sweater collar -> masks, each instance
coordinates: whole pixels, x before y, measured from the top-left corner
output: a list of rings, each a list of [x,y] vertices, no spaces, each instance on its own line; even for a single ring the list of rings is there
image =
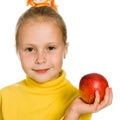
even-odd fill
[[[50,80],[46,82],[42,83],[40,83],[27,76],[26,79],[26,83],[28,87],[33,88],[38,88],[42,89],[49,88],[55,88],[59,86],[59,87],[64,85],[66,83],[65,76],[66,78],[66,74],[64,70],[61,70],[60,75],[57,79]]]

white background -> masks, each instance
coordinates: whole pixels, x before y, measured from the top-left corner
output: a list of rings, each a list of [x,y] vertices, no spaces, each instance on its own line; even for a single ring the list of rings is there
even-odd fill
[[[85,74],[93,72],[97,72],[103,74],[107,79],[110,85],[113,89],[113,93],[114,95],[113,100],[113,104],[110,106],[93,115],[93,120],[109,120],[107,119],[115,120],[119,119],[120,103],[120,89],[119,85],[120,77],[120,42],[119,44],[120,38],[120,0],[56,0],[56,4],[58,4],[58,9],[60,13],[64,19],[66,23],[68,31],[68,40],[70,45],[69,48],[69,52],[66,59],[65,59],[63,68],[67,71],[67,78],[78,88],[80,78]],[[25,74],[23,72],[18,58],[15,51],[15,41],[14,37],[15,31],[15,26],[19,16],[27,9],[30,8],[26,4],[26,0],[6,0],[8,1],[1,0],[0,11],[0,88],[18,81],[25,78]]]

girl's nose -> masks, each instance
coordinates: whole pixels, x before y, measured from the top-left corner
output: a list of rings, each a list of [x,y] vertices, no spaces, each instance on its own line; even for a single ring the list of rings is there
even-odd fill
[[[46,63],[46,56],[45,51],[42,50],[38,52],[37,51],[35,63],[38,64],[42,64]]]

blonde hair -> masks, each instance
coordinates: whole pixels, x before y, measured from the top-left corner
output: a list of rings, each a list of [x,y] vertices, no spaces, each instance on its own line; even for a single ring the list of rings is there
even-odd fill
[[[60,30],[62,34],[62,39],[64,43],[65,44],[66,44],[67,38],[67,32],[65,23],[61,16],[57,11],[50,7],[46,6],[41,6],[43,7],[32,7],[30,8],[22,14],[18,20],[16,27],[16,33],[15,37],[16,43],[16,50],[18,50],[18,39],[19,33],[21,26],[31,21],[36,21],[45,22],[49,21],[56,25]]]

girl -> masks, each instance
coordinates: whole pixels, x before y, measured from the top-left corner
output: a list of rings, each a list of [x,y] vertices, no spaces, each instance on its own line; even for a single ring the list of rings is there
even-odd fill
[[[22,68],[26,74],[26,78],[19,82],[4,88],[0,91],[0,120],[80,120],[91,120],[91,113],[96,112],[107,106],[111,104],[112,100],[112,93],[111,88],[107,88],[104,100],[99,104],[100,97],[98,92],[96,92],[96,98],[94,104],[89,105],[84,103],[79,96],[79,90],[76,88],[67,80],[65,71],[62,69],[63,59],[65,58],[68,51],[67,32],[65,24],[62,18],[59,14],[55,9],[51,7],[46,5],[47,6],[33,7],[29,8],[19,19],[16,28],[16,50],[21,62]]]

